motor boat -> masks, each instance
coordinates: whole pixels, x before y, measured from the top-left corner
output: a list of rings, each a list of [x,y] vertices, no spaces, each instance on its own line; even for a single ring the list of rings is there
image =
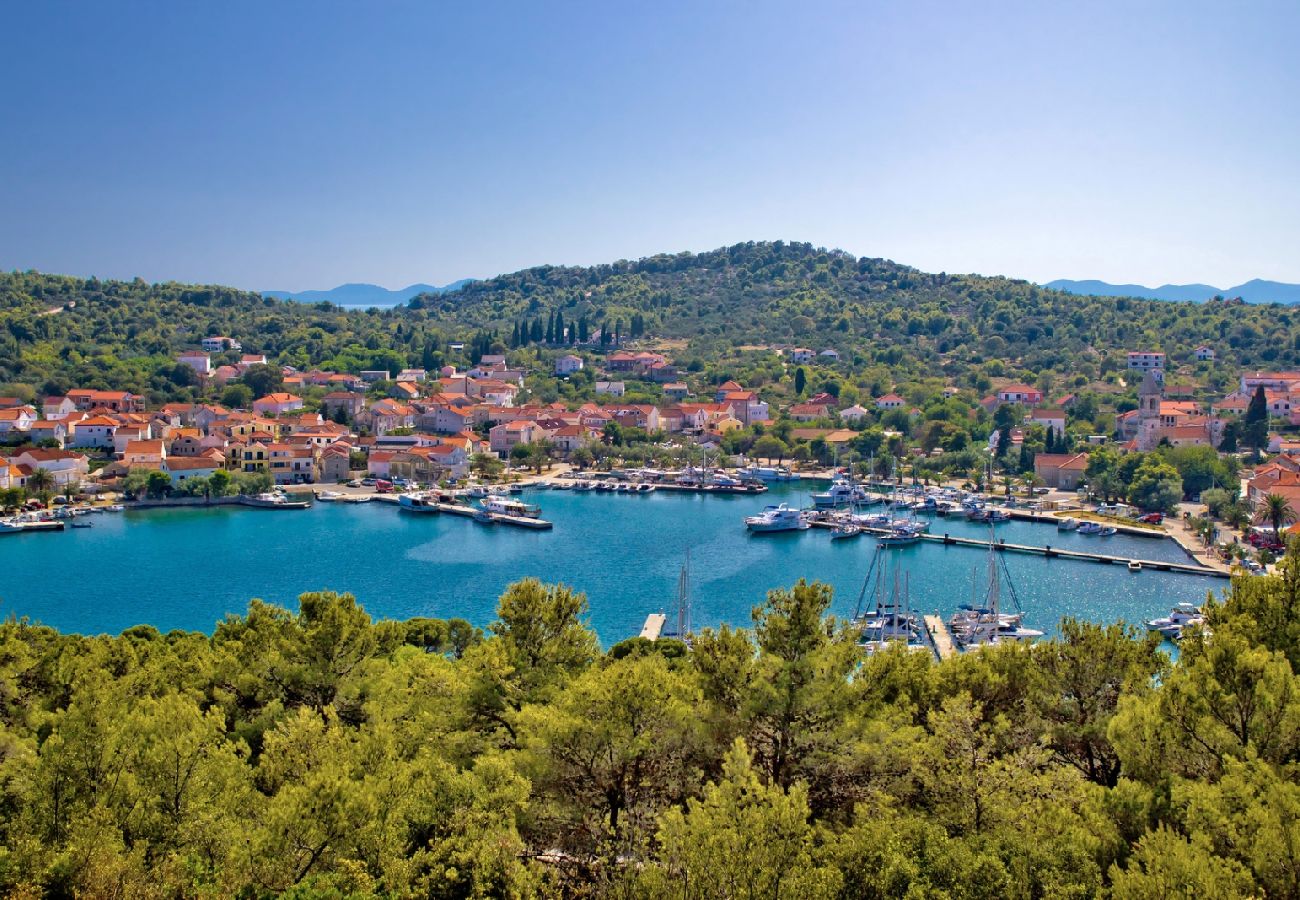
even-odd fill
[[[540,507],[532,505],[498,494],[494,494],[480,500],[479,504],[482,511],[491,514],[527,518],[538,518],[541,513]]]
[[[749,531],[756,533],[768,533],[801,530],[807,530],[810,526],[802,511],[783,503],[778,506],[768,506],[759,514],[747,517],[743,520]]]
[[[1057,526],[1058,531],[1066,532],[1067,531],[1073,531],[1079,529],[1080,523],[1075,518],[1065,518],[1058,521]]]
[[[1172,608],[1169,615],[1151,620],[1146,623],[1148,630],[1158,632],[1170,640],[1177,641],[1181,638],[1185,629],[1194,625],[1203,625],[1205,620],[1202,609],[1189,602],[1180,602]]]

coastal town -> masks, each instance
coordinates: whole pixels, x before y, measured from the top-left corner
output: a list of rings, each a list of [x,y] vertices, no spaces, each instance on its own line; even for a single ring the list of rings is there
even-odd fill
[[[1202,547],[1221,560],[1267,564],[1284,539],[1257,526],[1293,526],[1300,503],[1300,372],[1242,372],[1234,391],[1212,398],[1184,379],[1194,364],[1214,362],[1213,347],[1199,346],[1181,368],[1171,367],[1161,351],[1132,351],[1108,398],[1006,380],[981,395],[955,385],[887,385],[873,398],[838,389],[839,352],[830,347],[770,346],[796,395],[785,402],[731,379],[711,384],[680,368],[650,341],[627,343],[594,335],[581,345],[561,335],[554,348],[526,355],[533,368],[514,362],[511,351],[474,354],[454,341],[447,351],[466,356],[462,366],[342,372],[297,369],[248,350],[235,338],[213,334],[175,358],[193,371],[206,401],[152,405],[128,391],[80,388],[41,398],[0,397],[0,500],[11,509],[45,509],[53,498],[110,496],[152,502],[342,484],[451,486],[550,469],[559,462],[570,472],[650,462],[669,469],[705,465],[740,467],[763,461],[826,477],[836,471],[1001,490],[1084,495],[1132,516],[1173,513],[1181,505]],[[1204,485],[1176,470],[1181,455],[1215,469]],[[1162,452],[1174,461],[1134,489],[1140,459],[1155,462]],[[1091,434],[1099,401],[1113,403],[1113,432]],[[544,384],[577,385],[574,400],[543,402]]]

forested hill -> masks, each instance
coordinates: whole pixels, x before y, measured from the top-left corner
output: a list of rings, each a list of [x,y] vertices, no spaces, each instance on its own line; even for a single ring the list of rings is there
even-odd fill
[[[704,352],[718,345],[782,342],[855,351],[868,358],[898,345],[975,362],[989,358],[1016,359],[1029,368],[1054,368],[1067,356],[1088,352],[1115,352],[1138,347],[1160,348],[1176,356],[1209,341],[1221,346],[1219,351],[1241,365],[1272,364],[1295,359],[1300,315],[1285,307],[1250,308],[1237,303],[1177,304],[1132,299],[1080,296],[1009,278],[925,273],[887,260],[868,258],[800,243],[750,242],[699,254],[682,253],[589,267],[543,266],[472,283],[456,291],[418,297],[411,303],[441,317],[480,327],[510,329],[515,320],[545,317],[558,308],[566,320],[622,321],[625,336],[638,315],[647,334],[691,340],[693,351]]]
[[[155,399],[183,399],[192,384],[174,356],[207,335],[228,334],[276,363],[348,371],[464,362],[447,344],[477,337],[472,346],[506,349],[517,326],[561,313],[566,323],[586,321],[592,331],[619,323],[622,335],[680,340],[672,355],[684,363],[727,361],[750,345],[795,344],[839,350],[845,367],[888,366],[894,379],[937,374],[971,385],[988,376],[1028,377],[1045,371],[1091,378],[1122,366],[1125,349],[1164,349],[1176,364],[1187,361],[1196,346],[1209,342],[1219,354],[1217,380],[1226,382],[1238,367],[1279,367],[1300,363],[1300,308],[1220,302],[1190,304],[1074,295],[1007,278],[924,273],[898,264],[795,243],[744,243],[701,254],[684,253],[591,267],[540,267],[469,284],[451,292],[417,295],[405,308],[354,311],[323,303],[310,305],[281,301],[226,287],[86,279],[28,272],[0,273],[0,387],[23,385],[38,393],[56,393],[74,386],[132,390]]]

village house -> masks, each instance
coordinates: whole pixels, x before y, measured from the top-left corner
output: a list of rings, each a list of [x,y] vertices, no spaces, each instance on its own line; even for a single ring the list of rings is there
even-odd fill
[[[179,363],[192,369],[198,374],[202,376],[208,375],[211,371],[211,361],[208,353],[194,350],[181,352],[177,358]]]
[[[243,354],[236,366],[241,373],[257,365],[267,365],[267,359],[265,355],[261,354]]]
[[[396,381],[401,382],[424,382],[427,378],[427,371],[422,368],[408,368],[400,371],[396,377]]]
[[[290,393],[278,392],[269,394],[254,401],[252,407],[254,412],[263,416],[278,416],[304,408],[302,397]]]
[[[1040,404],[1044,398],[1041,391],[1031,386],[1023,384],[1010,384],[997,391],[996,398],[999,403],[1014,403],[1034,406]]]
[[[621,381],[597,381],[595,384],[595,393],[598,395],[605,395],[619,397],[625,395],[625,383]]]
[[[174,487],[179,486],[188,480],[199,478],[209,478],[218,470],[224,468],[222,462],[206,456],[177,457],[167,456],[161,466],[161,470],[168,474]]]
[[[554,373],[561,376],[570,374],[582,370],[584,366],[584,362],[582,358],[573,354],[560,355],[555,361],[554,366]]]
[[[348,480],[351,476],[351,447],[347,442],[339,441],[323,449],[320,454],[319,463],[319,469],[320,481],[327,483],[335,483]]]
[[[0,435],[28,432],[37,419],[36,410],[30,406],[20,406],[0,410]]]
[[[201,344],[202,349],[210,353],[222,352],[226,350],[243,350],[240,342],[230,337],[218,335],[206,337],[202,339]]]
[[[1240,395],[1248,400],[1253,395],[1258,387],[1264,387],[1266,391],[1288,392],[1300,392],[1300,371],[1281,371],[1279,372],[1261,372],[1243,373],[1240,380]]]
[[[686,399],[689,395],[689,389],[686,383],[680,382],[670,382],[663,387],[665,398],[672,401],[678,401]]]
[[[818,355],[821,360],[827,362],[837,362],[840,358],[839,352],[832,348],[822,349]]]
[[[833,404],[813,401],[793,405],[789,411],[790,416],[794,421],[806,422],[826,417],[830,414]]]
[[[1165,368],[1166,356],[1163,352],[1141,351],[1128,351],[1127,356],[1127,363],[1128,369],[1143,372],[1156,372],[1158,379],[1162,378]]]
[[[144,468],[159,469],[166,456],[166,446],[162,440],[145,439],[130,441],[125,445],[121,455],[121,460],[126,468]]]
[[[105,415],[94,415],[73,423],[69,443],[73,448],[87,448],[114,449],[114,436],[119,424],[117,420]]]
[[[412,380],[394,382],[389,392],[391,397],[403,402],[409,402],[419,398],[420,394],[418,383]]]
[[[50,474],[57,489],[78,484],[89,475],[89,465],[87,457],[83,454],[60,449],[38,448],[26,448],[9,458],[10,464],[26,467],[32,470],[43,470]]]
[[[104,410],[119,413],[144,411],[144,398],[122,391],[106,391],[83,389],[77,389],[68,392],[67,396],[79,411]]]
[[[1066,427],[1066,413],[1061,409],[1036,408],[1029,413],[1028,420],[1031,424],[1041,425],[1046,431],[1054,431],[1057,436],[1064,435]]]
[[[120,458],[124,455],[129,443],[148,440],[153,437],[151,430],[148,426],[140,423],[125,422],[119,423],[113,434],[113,452]]]
[[[386,370],[362,370],[359,374],[360,379],[367,384],[371,384],[389,380],[390,378],[390,372]]]
[[[489,430],[489,445],[491,450],[504,458],[508,456],[513,447],[519,444],[529,444],[537,442],[545,437],[545,432],[534,422],[530,420],[517,420],[496,425]]]
[[[1042,479],[1045,486],[1055,489],[1068,491],[1077,489],[1084,478],[1089,458],[1087,453],[1067,454],[1055,454],[1037,453],[1034,458],[1035,475]]]
[[[321,407],[326,416],[335,420],[341,412],[345,420],[349,422],[355,421],[365,408],[365,396],[351,391],[337,391],[326,394],[321,401]]]
[[[47,419],[63,419],[77,410],[76,404],[66,396],[51,396],[44,399],[42,405],[42,418]]]
[[[814,357],[814,351],[808,348],[798,347],[790,350],[791,358],[795,363],[800,364],[811,362]]]
[[[413,407],[391,399],[383,399],[373,404],[367,412],[367,417],[370,421],[371,429],[376,435],[383,435],[400,428],[409,428],[414,426],[415,416],[415,411]]]
[[[757,422],[767,421],[769,412],[767,403],[760,400],[755,392],[744,390],[737,390],[726,393],[721,402],[731,408],[733,416],[745,426],[749,426]]]
[[[267,458],[267,470],[278,485],[314,483],[316,479],[315,452],[312,447],[280,442],[266,444]]]
[[[1195,359],[1202,362],[1209,361],[1214,361],[1216,357],[1215,350],[1207,345],[1201,345],[1194,350]]]
[[[855,404],[840,411],[839,416],[841,420],[847,423],[854,424],[859,422],[870,414],[865,407]]]
[[[43,441],[53,441],[58,448],[62,449],[67,441],[69,429],[67,423],[60,420],[38,420],[32,424],[29,434],[29,439],[34,442],[39,443]]]
[[[906,399],[895,393],[888,393],[876,399],[875,404],[878,410],[889,410],[902,408],[906,403]]]

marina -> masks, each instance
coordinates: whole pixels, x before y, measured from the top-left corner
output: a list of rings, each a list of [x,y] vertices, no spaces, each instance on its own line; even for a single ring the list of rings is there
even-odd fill
[[[831,614],[849,619],[877,541],[867,532],[853,540],[832,540],[826,528],[752,535],[741,521],[771,505],[809,506],[808,487],[797,483],[772,483],[761,496],[721,496],[661,490],[632,497],[612,492],[526,491],[518,498],[538,507],[553,529],[476,527],[469,504],[427,515],[402,513],[396,495],[380,495],[365,503],[323,502],[295,515],[267,515],[233,505],[145,510],[93,517],[95,528],[0,541],[0,613],[24,616],[69,630],[110,633],[138,624],[209,631],[228,612],[242,612],[253,597],[292,606],[300,592],[325,589],[352,592],[374,617],[462,617],[482,626],[493,620],[499,595],[510,582],[529,576],[570,585],[589,595],[589,620],[606,646],[639,633],[647,615],[671,609],[679,591],[684,551],[690,549],[693,628],[750,624],[750,611],[771,588],[788,587],[799,577],[826,582],[836,589]],[[1143,572],[1134,576],[1122,565],[1091,565],[1028,553],[999,553],[1012,573],[1035,627],[1052,634],[1063,616],[1144,624],[1181,602],[1203,603],[1210,580],[1177,570],[1193,561],[1171,540],[1121,534],[1105,539],[1058,532],[1053,526],[1014,520],[995,525],[998,541],[1143,560]],[[894,551],[908,560],[912,609],[946,619],[969,594],[970,568],[980,557],[963,545],[929,538]],[[952,538],[987,543],[989,525],[935,518]],[[107,579],[120,583],[129,574],[130,590],[115,591],[86,603],[87,585]],[[62,573],[59,579],[31,577],[50,570]]]

